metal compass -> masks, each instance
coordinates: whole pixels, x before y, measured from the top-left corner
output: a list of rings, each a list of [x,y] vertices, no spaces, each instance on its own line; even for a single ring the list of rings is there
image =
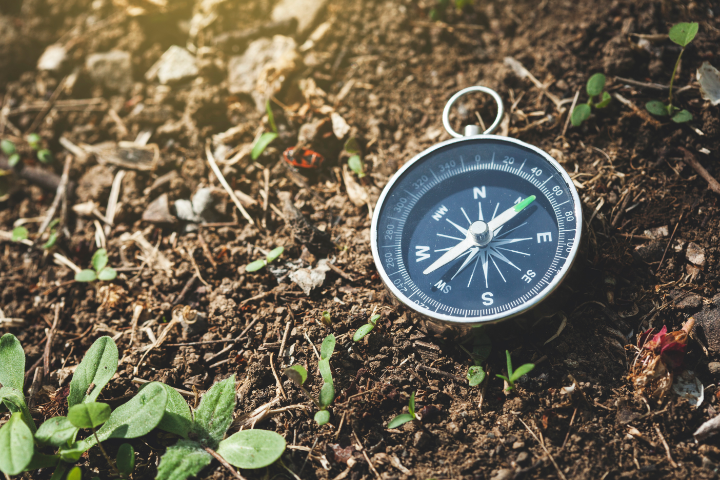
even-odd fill
[[[446,129],[455,138],[435,145],[411,159],[389,181],[379,198],[372,222],[371,235],[372,252],[379,274],[387,287],[400,302],[430,319],[452,324],[476,325],[506,319],[526,311],[539,303],[557,287],[569,271],[578,250],[582,225],[580,200],[571,179],[555,159],[542,150],[519,140],[490,134],[498,126],[503,115],[502,101],[496,91],[477,85],[460,91],[449,100],[443,113],[443,122]],[[459,97],[473,91],[489,93],[498,104],[498,115],[488,130],[482,133],[473,125],[466,127],[464,136],[454,131],[449,124],[449,110]]]

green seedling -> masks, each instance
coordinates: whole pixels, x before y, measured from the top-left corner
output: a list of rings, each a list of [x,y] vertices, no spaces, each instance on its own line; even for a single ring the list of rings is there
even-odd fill
[[[107,281],[113,281],[117,276],[117,272],[112,268],[107,266],[108,261],[108,257],[106,249],[102,248],[96,251],[91,260],[91,263],[94,269],[85,269],[75,274],[75,281],[80,282],[92,282],[96,280]]]
[[[586,87],[586,91],[589,97],[587,103],[580,104],[575,107],[571,115],[571,123],[575,126],[580,126],[583,122],[589,118],[593,107],[600,109],[604,108],[611,102],[611,96],[607,91],[603,91],[606,81],[605,75],[601,73],[596,73],[589,78]],[[598,96],[601,98],[595,104],[593,98]]]
[[[513,370],[512,365],[511,357],[510,353],[506,349],[507,367],[507,371],[508,375],[506,376],[498,374],[496,376],[506,381],[508,385],[505,391],[512,391],[515,387],[515,383],[519,378],[533,370],[535,366],[534,364],[530,363],[522,365],[516,370]]]
[[[390,421],[387,428],[390,429],[396,428],[408,422],[412,421],[417,420],[415,409],[415,391],[410,396],[408,404],[408,413],[404,413],[396,416],[392,419]]]
[[[668,100],[667,104],[655,100],[645,103],[646,110],[652,114],[661,117],[670,116],[671,120],[676,123],[684,123],[692,120],[693,116],[689,111],[673,106],[673,85],[679,64],[682,56],[688,44],[692,42],[698,32],[699,27],[698,23],[693,22],[691,23],[679,23],[670,28],[669,35],[670,40],[682,47],[675,64],[670,81]]]
[[[40,149],[42,150],[38,150],[36,155],[38,159],[41,163],[48,164],[52,163],[54,158],[50,150],[46,149]]]
[[[35,150],[39,150],[41,145],[42,140],[40,136],[41,135],[39,135],[35,133],[30,133],[26,138],[26,140],[31,149]]]
[[[43,249],[47,250],[53,247],[56,243],[58,235],[57,227],[60,221],[59,219],[55,219],[48,225],[49,231],[49,235],[48,239],[42,247]]]
[[[330,421],[330,413],[326,408],[331,404],[335,397],[335,391],[331,368],[329,362],[336,344],[335,336],[331,333],[323,341],[320,351],[320,359],[318,363],[318,368],[324,382],[317,400],[307,391],[303,385],[307,379],[307,372],[304,367],[297,365],[287,368],[284,373],[288,376],[315,405],[319,409],[314,418],[320,427]]]
[[[357,342],[366,336],[373,330],[381,316],[378,314],[376,314],[371,316],[368,323],[362,326],[357,330],[353,336],[353,341]]]
[[[127,477],[133,472],[135,465],[134,448],[129,444],[125,443],[120,446],[116,458],[116,467],[121,474]]]
[[[245,267],[245,272],[254,272],[259,270],[263,268],[270,263],[279,258],[284,251],[284,247],[277,247],[268,253],[265,258],[254,261],[249,264]]]
[[[0,143],[0,150],[8,156],[8,163],[10,167],[15,167],[19,163],[21,158],[17,150],[15,145],[11,140],[3,139]]]
[[[256,160],[260,156],[270,143],[274,141],[278,136],[278,132],[270,105],[270,101],[266,101],[266,110],[268,118],[268,122],[272,131],[263,133],[254,144],[251,150],[251,156],[252,160]]]
[[[482,383],[486,377],[486,373],[482,367],[482,365],[489,356],[491,352],[492,347],[490,339],[484,331],[484,329],[479,329],[474,332],[473,347],[472,352],[468,352],[465,348],[461,346],[471,357],[473,361],[473,366],[470,367],[466,376],[469,386],[473,387]]]
[[[350,137],[346,142],[344,146],[344,150],[351,155],[348,160],[348,165],[351,170],[358,175],[359,178],[366,176],[363,163],[360,156],[360,149],[357,141],[354,137]]]
[[[332,324],[332,319],[329,311],[324,311],[322,314],[322,323],[327,326],[331,326]]]
[[[29,233],[26,227],[22,226],[18,226],[13,229],[12,234],[12,241],[15,242],[19,242],[27,239],[29,235]]]

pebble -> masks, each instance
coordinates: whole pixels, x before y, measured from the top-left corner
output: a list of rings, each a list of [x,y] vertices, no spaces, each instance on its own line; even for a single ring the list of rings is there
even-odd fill
[[[637,246],[634,251],[633,255],[636,259],[644,262],[649,263],[660,260],[665,249],[665,245],[660,241],[653,241],[647,244]]]
[[[133,84],[131,54],[128,52],[117,50],[112,50],[105,53],[97,53],[89,55],[86,60],[86,68],[93,81],[110,89],[124,92],[129,91]]]
[[[428,443],[430,439],[429,434],[424,430],[419,430],[414,434],[413,445],[417,448],[422,448]]]
[[[720,376],[720,362],[710,362],[708,365],[709,370],[712,375],[718,377],[716,376]]]
[[[701,307],[703,304],[703,300],[701,296],[694,294],[690,294],[682,299],[681,301],[677,303],[676,308],[679,309],[692,309]]]
[[[39,59],[37,65],[38,70],[45,71],[58,71],[67,57],[67,51],[62,44],[52,44],[47,47]]]
[[[166,84],[178,82],[189,78],[193,78],[197,76],[199,71],[196,62],[196,58],[184,48],[174,45],[169,48],[147,72],[144,77],[149,81],[154,81],[156,78],[162,84]]]
[[[491,480],[509,480],[513,479],[515,475],[515,471],[513,469],[509,469],[505,468],[506,469],[501,469],[497,471],[491,476]]]
[[[701,247],[693,242],[690,242],[687,247],[686,253],[686,257],[688,261],[695,265],[700,266],[704,265],[705,261],[705,250]]]
[[[699,337],[707,343],[707,348],[712,355],[716,355],[720,354],[720,308],[713,306],[706,306],[701,312],[694,315],[696,322],[696,330],[698,330]]]
[[[298,33],[302,34],[308,31],[314,24],[319,12],[324,8],[328,0],[280,0],[273,10],[272,15],[272,20],[276,22],[284,21],[294,18],[298,21]]]
[[[528,452],[523,451],[518,454],[518,455],[516,459],[516,464],[521,465],[527,463],[530,457],[528,453]]]
[[[525,443],[522,441],[517,441],[512,444],[512,449],[515,450],[519,450],[525,447]]]

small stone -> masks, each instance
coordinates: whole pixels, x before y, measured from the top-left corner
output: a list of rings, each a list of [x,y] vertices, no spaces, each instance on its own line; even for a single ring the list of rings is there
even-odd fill
[[[280,0],[273,10],[271,19],[275,22],[280,22],[295,18],[298,23],[297,29],[300,34],[304,33],[310,28],[314,26],[318,14],[326,4],[328,0]]]
[[[703,301],[701,295],[691,294],[686,296],[676,304],[676,309],[693,309],[701,307],[703,305]]]
[[[173,83],[197,76],[199,71],[196,62],[196,58],[184,48],[174,45],[169,48],[147,72],[144,77],[149,81],[154,81],[156,78],[162,84],[166,84]]]
[[[711,471],[714,471],[716,466],[714,462],[713,462],[707,457],[706,456],[702,456],[701,462],[702,468],[704,468]]]
[[[716,376],[720,376],[720,362],[710,362],[708,365],[709,370],[712,375],[718,377]]]
[[[644,235],[651,237],[654,239],[659,239],[663,237],[667,237],[669,234],[669,229],[667,225],[663,226],[650,229],[644,231]]]
[[[518,455],[516,459],[516,462],[519,466],[528,462],[530,457],[528,453],[524,451],[523,451],[518,454]]]
[[[704,265],[705,261],[705,249],[692,242],[690,242],[687,247],[686,254],[686,259],[695,265],[700,266]]]
[[[449,434],[453,435],[457,435],[460,431],[461,430],[458,424],[454,422],[449,422],[451,423],[448,423],[446,428]]]
[[[425,446],[429,442],[430,438],[428,433],[424,430],[418,430],[414,435],[413,445],[417,448],[421,448]]]
[[[67,51],[62,44],[52,44],[47,47],[39,59],[37,65],[38,70],[45,71],[58,71],[67,57]]]
[[[515,475],[515,471],[512,469],[500,469],[492,474],[491,479],[492,480],[509,480],[513,479]]]
[[[522,441],[517,441],[512,444],[512,449],[515,450],[519,450],[525,447],[525,443]]]
[[[660,260],[666,246],[662,242],[658,241],[653,241],[649,243],[644,245],[640,245],[635,248],[633,255],[636,259],[646,263],[651,263],[651,262]]]
[[[142,220],[154,223],[174,223],[178,221],[170,212],[169,208],[168,195],[164,193],[150,203],[142,215]]]
[[[125,92],[129,90],[133,85],[131,54],[128,52],[115,50],[104,53],[98,53],[89,55],[86,60],[86,67],[90,76],[96,83],[101,84],[110,89]]]
[[[694,315],[696,322],[696,330],[700,340],[708,349],[712,355],[716,355],[720,354],[720,309],[713,306],[704,308],[701,312]]]

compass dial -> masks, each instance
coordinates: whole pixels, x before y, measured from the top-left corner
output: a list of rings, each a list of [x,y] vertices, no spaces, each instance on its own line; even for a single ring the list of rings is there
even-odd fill
[[[372,247],[376,265],[386,285],[401,302],[430,317],[448,322],[479,323],[495,321],[516,315],[532,307],[548,295],[561,281],[569,269],[577,251],[582,225],[579,198],[570,178],[557,162],[541,150],[517,140],[491,135],[483,135],[444,142],[422,153],[410,161],[392,178],[381,195],[372,223]]]

